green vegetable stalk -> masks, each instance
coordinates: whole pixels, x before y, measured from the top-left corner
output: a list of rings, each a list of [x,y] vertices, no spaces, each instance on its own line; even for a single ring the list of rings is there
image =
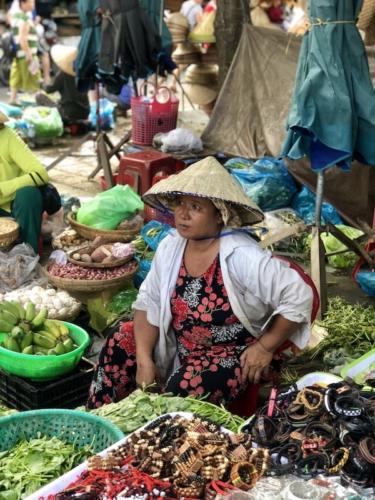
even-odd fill
[[[358,304],[353,305],[349,304],[343,299],[339,297],[335,297],[329,301],[328,311],[323,321],[317,323],[327,329],[328,335],[314,348],[310,352],[313,357],[322,357],[327,351],[339,349],[343,348],[349,354],[353,353],[357,357],[367,352],[375,347],[375,307],[364,307]]]

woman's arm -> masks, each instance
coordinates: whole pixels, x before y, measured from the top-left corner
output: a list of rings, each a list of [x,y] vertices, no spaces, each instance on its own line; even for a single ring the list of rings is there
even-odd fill
[[[33,57],[33,55],[29,46],[28,41],[29,30],[30,30],[29,22],[25,21],[20,24],[19,33],[19,40],[20,46],[23,51],[25,54],[26,60],[28,63],[32,61]]]
[[[136,358],[137,366],[136,381],[139,386],[145,384],[147,385],[152,384],[156,378],[156,369],[153,357],[153,353],[159,334],[159,328],[156,327],[150,324],[147,319],[147,311],[135,310],[134,319],[134,331],[136,347]]]
[[[7,153],[10,161],[18,167],[24,174],[16,177],[16,172],[14,178],[0,183],[0,191],[2,196],[7,197],[12,195],[18,190],[23,187],[39,185],[42,185],[48,182],[48,173],[44,167],[38,159],[24,142],[14,131],[8,129],[1,132],[8,135],[6,143],[8,149]],[[30,176],[30,172],[33,176],[33,178]],[[33,180],[34,177],[35,181],[35,184]]]
[[[287,319],[280,315],[276,315],[273,319],[264,334],[259,338],[257,342],[246,349],[241,356],[242,382],[259,383],[263,374],[267,372],[275,351],[299,329],[300,325]]]

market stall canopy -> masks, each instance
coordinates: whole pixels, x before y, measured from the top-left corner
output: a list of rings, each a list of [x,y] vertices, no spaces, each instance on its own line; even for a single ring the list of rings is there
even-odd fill
[[[285,125],[287,120],[294,84],[301,41],[280,31],[244,25],[242,36],[234,59],[218,98],[212,117],[202,137],[205,145],[210,149],[224,152],[231,155],[258,158],[266,155],[279,156],[286,134]],[[334,167],[328,171],[326,176],[325,199],[334,205],[344,216],[349,215],[354,219],[360,218],[365,219],[370,223],[375,202],[375,170],[354,161],[350,173],[343,173],[340,168]],[[309,159],[289,161],[289,169],[297,179],[310,187],[316,186],[316,174],[309,167]],[[368,47],[367,52],[372,79],[375,83],[375,47]],[[352,185],[357,186],[354,193]],[[348,205],[349,192],[351,201]]]
[[[309,3],[310,28],[303,38],[297,71],[295,88],[287,124],[288,132],[281,154],[295,160],[309,156],[313,170],[321,170],[336,165],[349,170],[353,157],[369,165],[375,164],[375,91],[371,80],[365,48],[355,23],[362,5],[362,0],[324,0]]]

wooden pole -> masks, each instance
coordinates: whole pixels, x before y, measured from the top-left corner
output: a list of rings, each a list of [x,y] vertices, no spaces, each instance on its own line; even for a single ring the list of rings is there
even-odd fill
[[[320,308],[318,312],[317,318],[320,319],[324,316],[327,310],[327,287],[325,261],[325,251],[323,243],[321,239],[322,226],[321,225],[321,219],[324,187],[324,171],[319,171],[318,176],[316,194],[316,201],[315,224],[312,231],[311,256],[311,276],[320,296]]]

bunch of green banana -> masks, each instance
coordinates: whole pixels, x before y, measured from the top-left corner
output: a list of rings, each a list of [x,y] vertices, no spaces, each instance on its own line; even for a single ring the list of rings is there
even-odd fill
[[[0,305],[0,333],[7,333],[7,337],[3,341],[1,346],[9,350],[26,354],[51,355],[58,355],[65,354],[76,348],[69,331],[65,324],[60,321],[47,319],[48,310],[44,306],[38,313],[35,309],[35,305],[30,302],[24,309],[18,302],[2,302]]]

